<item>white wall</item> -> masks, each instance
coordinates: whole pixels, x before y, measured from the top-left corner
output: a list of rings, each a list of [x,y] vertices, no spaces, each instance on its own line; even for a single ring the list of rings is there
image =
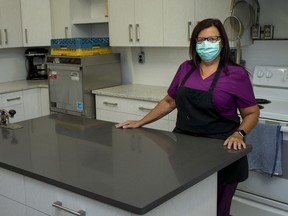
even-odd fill
[[[15,49],[0,49],[0,83],[12,81],[21,80],[26,79],[26,75],[25,62],[25,56],[24,58],[25,49],[23,48],[19,48]]]

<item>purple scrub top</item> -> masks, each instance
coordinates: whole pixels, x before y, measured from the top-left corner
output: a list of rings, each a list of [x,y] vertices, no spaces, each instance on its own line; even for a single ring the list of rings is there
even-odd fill
[[[257,105],[248,71],[241,67],[240,66],[228,65],[226,74],[222,69],[218,82],[217,82],[214,90],[213,101],[214,105],[221,115],[226,116],[233,116],[237,115],[237,108],[244,108],[252,106]],[[215,73],[208,77],[203,80],[198,69],[194,69],[197,71],[194,71],[185,83],[184,86],[190,88],[208,91],[211,84],[213,80]],[[192,64],[190,60],[188,60],[181,64],[178,70],[167,91],[168,95],[175,99],[176,95],[177,89],[185,75],[192,68]]]

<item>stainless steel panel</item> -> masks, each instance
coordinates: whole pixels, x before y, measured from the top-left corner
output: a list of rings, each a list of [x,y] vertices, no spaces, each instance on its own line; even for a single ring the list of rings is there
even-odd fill
[[[47,65],[49,76],[50,110],[53,112],[59,112],[91,118],[96,118],[95,98],[91,90],[119,85],[121,84],[121,75],[120,54],[112,54],[110,55],[84,56],[82,57],[65,57],[61,56],[57,57],[54,56],[50,58],[60,58],[65,61],[56,61],[53,63],[47,63]],[[65,58],[69,59],[74,61],[66,61]],[[74,60],[77,60],[78,63],[76,64]]]

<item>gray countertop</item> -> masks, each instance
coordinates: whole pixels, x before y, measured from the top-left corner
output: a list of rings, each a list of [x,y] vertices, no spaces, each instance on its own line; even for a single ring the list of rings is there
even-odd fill
[[[251,147],[238,151],[224,149],[222,140],[196,137],[145,128],[131,129],[116,129],[114,123],[61,114],[54,114],[18,123],[24,127],[13,131],[5,128],[0,128],[0,167],[8,169],[27,176],[111,205],[137,214],[144,214],[154,208],[242,157],[251,151]]]
[[[2,83],[0,83],[0,94],[5,93],[18,91],[30,89],[35,88],[48,88],[48,80],[21,80],[19,81],[14,81]]]
[[[167,93],[167,87],[157,86],[148,85],[136,84],[130,84],[126,85],[123,85],[112,87],[95,90],[91,92],[97,95],[111,96],[127,98],[132,99],[144,100],[151,101],[159,102]]]

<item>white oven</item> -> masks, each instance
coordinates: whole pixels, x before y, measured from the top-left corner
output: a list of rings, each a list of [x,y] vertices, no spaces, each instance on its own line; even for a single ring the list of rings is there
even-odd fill
[[[232,203],[231,210],[231,215],[236,216],[288,216],[288,67],[260,66],[256,66],[254,71],[253,80],[253,86],[256,98],[259,102],[260,112],[260,118],[258,122],[268,124],[277,124],[281,126],[281,132],[283,133],[282,152],[282,165],[283,175],[279,176],[272,176],[272,177],[252,171],[249,172],[249,178],[244,182],[239,184]]]

